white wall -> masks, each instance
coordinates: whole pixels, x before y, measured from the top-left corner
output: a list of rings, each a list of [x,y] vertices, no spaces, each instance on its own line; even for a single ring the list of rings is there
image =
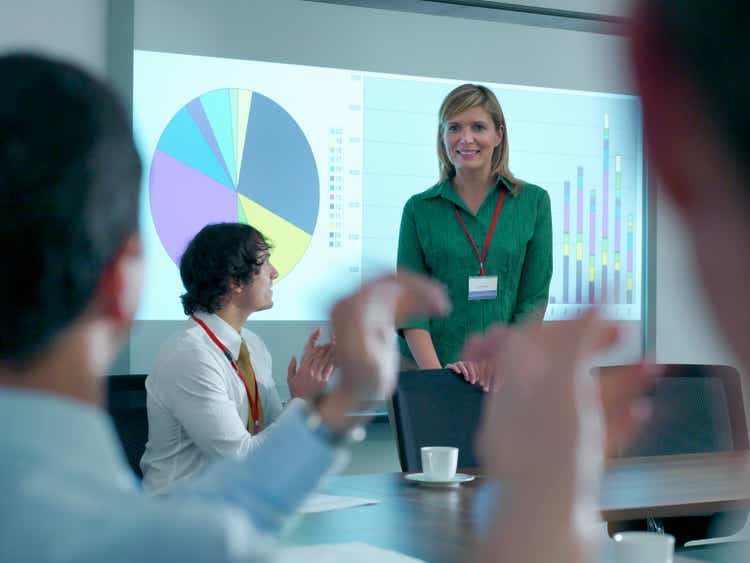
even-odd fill
[[[285,63],[421,76],[631,94],[632,90],[627,73],[620,70],[624,63],[624,43],[616,36],[545,27],[536,27],[500,22],[293,0],[222,0],[221,9],[203,0],[135,0],[134,44],[141,49]]]
[[[0,8],[0,52],[21,48],[42,51],[77,62],[92,71],[103,76],[106,71],[106,24],[107,0],[2,0]]]
[[[664,196],[659,195],[657,203],[656,247],[657,278],[656,291],[656,361],[662,363],[723,363],[737,366],[737,362],[719,331],[707,303],[705,294],[694,268],[690,244],[680,218],[671,204]]]

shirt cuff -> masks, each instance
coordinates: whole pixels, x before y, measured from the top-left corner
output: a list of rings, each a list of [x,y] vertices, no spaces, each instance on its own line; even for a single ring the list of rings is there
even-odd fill
[[[298,397],[292,397],[287,401],[283,405],[284,412],[290,408],[297,408],[293,405],[301,405],[305,409],[307,402],[305,399]]]

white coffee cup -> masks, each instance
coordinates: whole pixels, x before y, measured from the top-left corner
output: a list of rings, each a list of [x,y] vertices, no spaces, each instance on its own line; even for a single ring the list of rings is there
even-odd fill
[[[652,532],[621,532],[613,536],[614,543],[613,550],[614,555],[613,563],[673,563],[674,547],[674,536],[667,534],[659,534]]]
[[[454,447],[422,447],[421,452],[422,466],[424,478],[428,480],[445,481],[452,479],[456,473],[458,458],[458,448]]]

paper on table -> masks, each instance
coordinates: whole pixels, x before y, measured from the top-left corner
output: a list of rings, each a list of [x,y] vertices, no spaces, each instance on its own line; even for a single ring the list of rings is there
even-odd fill
[[[339,544],[326,544],[286,548],[281,551],[276,563],[289,563],[303,561],[314,561],[318,563],[339,563],[343,561],[362,563],[425,563],[421,560],[413,558],[397,552],[383,549],[364,543],[343,543]]]
[[[353,497],[339,496],[320,494],[313,494],[308,498],[298,510],[298,513],[306,514],[353,507],[380,503],[380,501],[372,499]]]

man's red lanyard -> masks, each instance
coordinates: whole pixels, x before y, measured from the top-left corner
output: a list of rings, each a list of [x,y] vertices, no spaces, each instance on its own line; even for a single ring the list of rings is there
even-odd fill
[[[206,324],[195,316],[191,314],[191,318],[200,326],[223,353],[228,360],[235,371],[238,377],[242,382],[247,392],[251,410],[251,414],[253,422],[253,435],[261,430],[259,398],[258,386],[257,381],[257,377],[254,378],[254,395],[251,395],[245,376],[243,377],[236,363],[232,357],[231,353]]]
[[[484,276],[485,274],[484,264],[497,221],[504,199],[506,192],[504,189],[499,196],[489,230],[485,239],[484,247],[482,255],[480,256],[478,248],[465,223],[457,206],[455,208],[456,215],[466,235],[474,250],[479,262],[480,268],[480,275]]]

